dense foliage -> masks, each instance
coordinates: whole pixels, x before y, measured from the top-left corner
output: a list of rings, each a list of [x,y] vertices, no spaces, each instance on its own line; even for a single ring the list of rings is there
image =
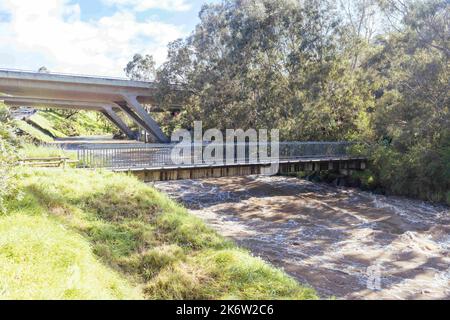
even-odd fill
[[[364,103],[368,98],[369,91],[360,90],[356,75],[350,72],[350,62],[340,45],[345,35],[336,9],[328,1],[226,1],[220,4],[205,5],[200,13],[201,22],[189,38],[172,43],[169,47],[169,59],[158,72],[163,90],[167,83],[177,83],[187,91],[186,108],[178,120],[183,127],[190,128],[194,119],[202,119],[207,127],[225,128],[280,128],[282,139],[308,140],[315,139],[328,140],[345,139],[357,131],[357,119],[362,116]]]
[[[279,128],[282,140],[355,140],[362,143],[359,150],[371,157],[373,177],[386,191],[440,201],[450,197],[449,96],[449,20],[450,4],[444,0],[355,0],[349,1],[307,0],[299,1],[277,0],[225,0],[220,3],[204,5],[199,14],[200,22],[189,37],[170,43],[168,59],[157,71],[161,106],[182,99],[185,109],[176,117],[168,116],[162,120],[167,132],[176,127],[192,128],[193,120],[203,120],[204,128]],[[127,73],[142,76],[147,64],[149,77],[153,77],[154,65],[150,57],[135,56],[127,67]],[[185,91],[173,93],[173,84],[180,86]]]
[[[13,193],[15,188],[12,182],[14,178],[14,171],[13,169],[16,161],[15,150],[15,141],[8,110],[3,104],[0,104],[0,213],[5,212],[5,198],[9,196]]]
[[[450,204],[450,105],[449,76],[450,36],[450,4],[446,1],[424,1],[406,8],[400,30],[381,37],[376,44],[376,52],[370,56],[362,67],[368,80],[378,82],[376,103],[368,130],[374,130],[371,139],[365,135],[361,137],[372,144],[369,149],[373,162],[373,167],[379,182],[393,193],[414,196],[437,201],[446,199]]]

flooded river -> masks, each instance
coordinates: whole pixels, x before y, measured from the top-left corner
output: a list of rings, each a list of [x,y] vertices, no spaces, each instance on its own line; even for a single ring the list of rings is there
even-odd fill
[[[155,186],[183,204],[221,234],[236,241],[240,245],[249,249],[256,255],[283,269],[298,280],[315,288],[323,298],[333,297],[345,299],[450,299],[450,208],[402,198],[376,195],[354,189],[345,189],[288,177],[249,176],[211,179],[156,182]]]

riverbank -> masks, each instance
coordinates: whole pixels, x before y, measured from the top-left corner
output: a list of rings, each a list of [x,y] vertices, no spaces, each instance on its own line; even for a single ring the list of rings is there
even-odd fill
[[[446,196],[433,196],[425,198],[398,191],[394,192],[382,184],[370,168],[362,171],[354,171],[349,175],[340,174],[336,172],[326,170],[318,172],[319,171],[314,171],[308,172],[304,171],[287,174],[282,174],[285,176],[303,179],[317,183],[327,183],[339,187],[346,187],[357,188],[363,191],[368,191],[375,194],[390,196],[404,196],[435,203],[438,204],[444,204],[450,207],[450,191],[447,192]]]
[[[316,299],[314,290],[303,286],[279,269],[272,267],[261,259],[253,257],[244,249],[240,249],[231,241],[225,239],[163,194],[129,176],[110,172],[73,169],[23,169],[18,170],[15,181],[19,192],[16,198],[7,200],[7,213],[0,215],[0,298],[7,299],[232,299]]]
[[[282,176],[293,177],[297,178],[302,179],[316,183],[324,183],[332,185],[336,187],[344,187],[357,188],[363,191],[367,191],[371,192],[375,194],[386,195],[386,191],[381,185],[377,183],[370,170],[356,171],[352,172],[350,175],[342,174],[332,171],[325,170],[323,171],[310,171],[312,172],[303,171],[292,173],[286,174],[282,174]]]

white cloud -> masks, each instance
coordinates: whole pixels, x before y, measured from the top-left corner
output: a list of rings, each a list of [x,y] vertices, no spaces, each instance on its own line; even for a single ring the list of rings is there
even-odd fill
[[[0,13],[6,13],[9,17],[8,21],[0,23],[0,67],[11,67],[36,70],[43,65],[52,71],[89,74],[95,74],[123,76],[123,68],[132,57],[134,53],[152,54],[157,63],[162,63],[166,57],[166,47],[167,43],[183,35],[183,31],[177,26],[158,21],[150,20],[142,22],[137,20],[133,12],[121,10],[111,16],[107,16],[87,22],[80,20],[80,7],[76,4],[72,4],[67,0],[24,0],[20,1],[10,0],[1,0],[0,5]]]
[[[130,7],[134,10],[139,11],[143,11],[151,9],[161,9],[171,11],[187,11],[192,7],[184,0],[103,0],[104,3],[111,5],[115,5],[125,7]]]

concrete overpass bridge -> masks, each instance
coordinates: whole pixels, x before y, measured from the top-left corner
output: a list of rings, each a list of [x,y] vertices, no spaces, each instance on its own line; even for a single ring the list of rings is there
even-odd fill
[[[90,110],[101,112],[129,138],[134,139],[135,135],[119,115],[117,111],[121,111],[140,128],[151,136],[153,141],[165,144],[171,140],[163,133],[160,127],[147,110],[151,112],[160,112],[155,99],[156,90],[154,82],[137,81],[115,78],[73,75],[10,70],[0,69],[0,93],[4,94],[0,99],[6,104],[12,106],[25,106]],[[175,111],[180,109],[181,105],[175,105],[170,108]],[[150,106],[149,110],[146,106]]]

